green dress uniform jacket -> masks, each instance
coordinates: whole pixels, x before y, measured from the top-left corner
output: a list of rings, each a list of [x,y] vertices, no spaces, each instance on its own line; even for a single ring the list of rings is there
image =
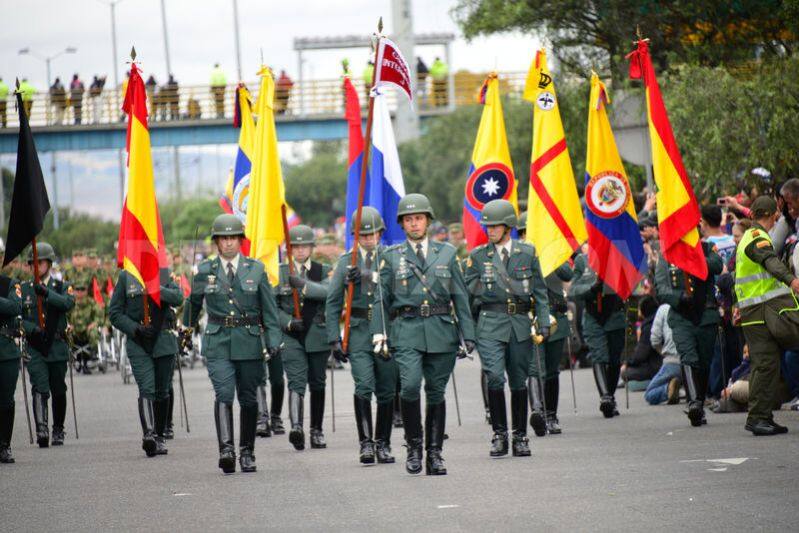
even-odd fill
[[[598,329],[608,332],[625,328],[625,317],[622,301],[612,288],[603,283],[599,286],[597,273],[591,269],[585,254],[580,254],[575,258],[574,269],[574,277],[568,295],[573,299],[585,301],[586,311],[583,315],[584,329]]]
[[[293,340],[299,343],[307,353],[329,351],[328,334],[325,323],[325,303],[328,295],[330,266],[311,260],[311,266],[306,279],[306,284],[303,288],[298,290],[301,314],[306,330],[302,335],[296,335],[287,331],[288,324],[294,316],[293,290],[289,284],[289,271],[288,264],[281,264],[279,272],[279,284],[274,289],[278,307],[278,316],[280,325],[284,332],[283,336],[284,342],[289,343]]]
[[[160,297],[162,309],[157,309],[154,302],[150,301],[149,305],[153,321],[158,320],[162,321],[160,332],[153,348],[152,353],[148,353],[138,342],[135,334],[137,326],[143,324],[144,313],[143,304],[143,296],[144,289],[138,280],[125,271],[121,271],[110,302],[109,314],[112,325],[127,336],[126,345],[128,357],[149,356],[156,358],[173,355],[178,352],[177,339],[173,333],[175,317],[173,308],[179,306],[183,301],[182,292],[166,273],[162,272],[161,277]]]
[[[23,311],[22,302],[22,293],[21,286],[17,280],[4,276],[0,276],[0,361],[14,360],[15,361],[20,358],[20,352],[14,338],[18,335],[19,325],[18,320]]]
[[[377,283],[369,282],[364,284],[362,280],[355,282],[354,286],[352,306],[354,312],[350,320],[350,332],[348,349],[350,353],[357,351],[372,351],[373,347],[370,327],[371,323],[370,319],[373,309],[379,312],[379,308],[374,309],[374,296],[377,289]],[[351,263],[352,252],[347,252],[341,256],[335,266],[329,285],[325,309],[325,319],[327,331],[327,342],[332,343],[341,339],[340,320],[344,309],[348,285],[346,279],[347,269]],[[382,246],[374,251],[373,271],[377,272],[379,261],[386,251]],[[359,253],[357,265],[361,268],[365,268],[363,254]]]
[[[56,362],[69,361],[69,347],[66,341],[67,315],[73,308],[75,304],[72,285],[50,277],[47,283],[48,293],[42,300],[42,306],[46,325],[45,330],[49,336],[52,332],[52,343],[47,354],[42,354],[33,346],[28,343],[28,348],[32,357],[35,355],[44,356],[47,362]],[[23,312],[23,326],[27,334],[31,334],[38,326],[38,317],[36,296],[32,282],[27,282],[22,285]]]
[[[281,343],[281,335],[277,321],[277,310],[273,294],[263,265],[260,261],[240,255],[237,271],[232,286],[228,281],[227,273],[223,271],[220,257],[201,262],[194,277],[189,302],[185,305],[183,323],[190,327],[196,324],[204,302],[209,321],[203,336],[202,351],[206,359],[245,360],[263,359],[262,339],[268,348],[278,348]],[[231,321],[246,319],[253,320],[253,324],[230,327],[212,322],[212,317],[230,317]]]

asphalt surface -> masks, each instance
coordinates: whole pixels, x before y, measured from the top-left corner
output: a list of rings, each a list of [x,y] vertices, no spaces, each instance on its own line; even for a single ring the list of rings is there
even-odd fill
[[[1,531],[211,531],[215,530],[372,531],[551,531],[796,530],[799,515],[796,454],[799,444],[799,414],[779,412],[776,419],[791,428],[789,435],[756,438],[743,430],[744,414],[708,414],[709,425],[692,429],[680,406],[646,406],[641,393],[631,393],[628,411],[623,390],[618,393],[621,416],[608,421],[601,416],[590,370],[576,370],[578,415],[573,412],[569,372],[561,373],[561,436],[531,437],[532,458],[489,458],[490,429],[484,422],[477,361],[460,361],[456,367],[463,425],[458,426],[451,385],[448,396],[448,435],[444,451],[449,475],[440,477],[406,475],[401,430],[394,430],[395,465],[360,466],[352,403],[352,381],[348,371],[335,371],[336,433],[331,427],[330,388],[325,423],[328,449],[294,452],[285,435],[256,441],[258,473],[223,475],[218,469],[210,383],[203,367],[184,371],[191,433],[187,434],[175,412],[176,435],[166,457],[146,458],[141,449],[135,385],[123,385],[119,373],[75,377],[80,439],[76,441],[71,408],[67,412],[67,439],[64,447],[41,449],[29,444],[20,386],[13,447],[17,463],[0,466]]]

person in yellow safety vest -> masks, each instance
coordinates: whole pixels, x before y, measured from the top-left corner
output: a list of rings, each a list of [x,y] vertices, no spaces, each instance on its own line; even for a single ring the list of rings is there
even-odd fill
[[[26,114],[30,119],[33,101],[33,97],[37,92],[33,85],[28,82],[27,78],[23,78],[19,86],[19,91],[22,95],[23,106],[26,112]]]
[[[432,80],[433,86],[433,105],[437,107],[448,105],[448,81],[449,67],[438,57],[436,57],[429,70],[429,75]]]
[[[362,75],[362,79],[364,84],[364,91],[365,99],[362,105],[366,105],[368,103],[370,90],[372,84],[374,73],[374,63],[371,59],[367,64],[363,71]]]
[[[211,91],[214,99],[216,114],[217,119],[224,118],[224,95],[227,82],[226,77],[219,64],[220,63],[215,63],[210,78]]]
[[[0,127],[4,128],[7,127],[7,100],[9,92],[9,88],[8,84],[4,82],[2,77],[0,77]]]
[[[774,421],[772,410],[775,406],[779,378],[781,354],[785,350],[799,348],[799,306],[795,293],[799,293],[799,281],[779,259],[774,250],[768,231],[773,228],[780,214],[775,199],[765,196],[756,198],[751,207],[754,225],[745,232],[736,250],[735,290],[741,325],[749,348],[751,371],[749,386],[749,410],[745,429],[756,435],[773,435],[785,433],[789,430]]]

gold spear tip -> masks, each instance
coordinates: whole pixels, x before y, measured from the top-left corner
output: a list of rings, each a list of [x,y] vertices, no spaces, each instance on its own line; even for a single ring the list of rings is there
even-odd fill
[[[135,61],[137,55],[135,50],[135,46],[132,46],[131,50],[130,55],[132,61]]]
[[[378,33],[382,33],[383,27],[383,22],[382,15],[379,19],[378,26]]]
[[[15,83],[17,91],[19,91],[20,87],[20,82],[18,77],[16,77],[16,79]]]

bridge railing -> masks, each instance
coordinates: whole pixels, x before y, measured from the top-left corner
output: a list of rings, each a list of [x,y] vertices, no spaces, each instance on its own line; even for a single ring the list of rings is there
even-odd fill
[[[121,109],[124,96],[121,88],[106,87],[98,96],[90,96],[88,90],[79,98],[70,98],[70,90],[66,89],[66,98],[51,95],[47,92],[36,92],[30,103],[29,119],[32,126],[71,127],[78,125],[104,125],[124,123],[125,118]],[[185,120],[233,121],[235,85],[231,84],[222,88],[213,88],[207,85],[179,86],[176,91],[165,88],[147,89],[150,122],[167,122]],[[275,110],[280,120],[298,120],[315,117],[344,116],[344,96],[341,79],[295,81],[290,87],[276,87]],[[447,80],[436,82],[428,77],[417,84],[414,106],[423,114],[449,111],[458,106],[473,104],[477,101],[478,93],[486,73],[457,72],[453,77],[454,81],[451,91]],[[521,94],[524,87],[525,73],[499,73],[502,94]],[[9,95],[7,106],[8,127],[18,127],[18,121],[13,95]],[[366,87],[361,79],[353,79],[362,105],[366,106]],[[395,110],[399,99],[396,91],[387,91],[390,109]],[[246,83],[256,103],[259,86],[258,82]]]

